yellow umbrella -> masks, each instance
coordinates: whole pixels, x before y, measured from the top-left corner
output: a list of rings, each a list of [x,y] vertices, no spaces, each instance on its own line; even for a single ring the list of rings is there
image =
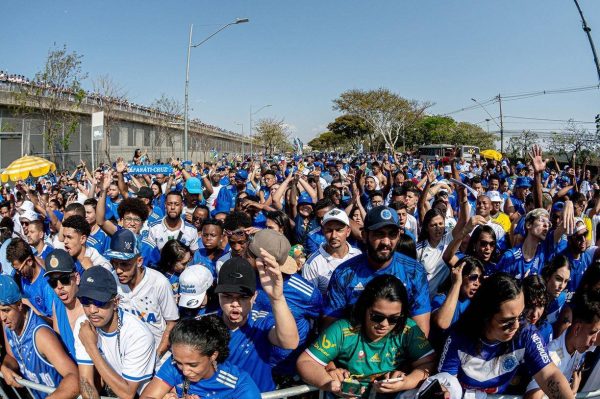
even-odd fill
[[[491,149],[487,149],[480,152],[480,155],[484,157],[485,158],[494,160],[498,161],[502,160],[503,157],[501,153],[496,150]]]
[[[18,159],[13,162],[2,172],[1,177],[2,182],[6,182],[10,179],[12,181],[25,180],[30,176],[37,177],[45,175],[52,171],[56,170],[55,164],[43,158],[34,156],[25,156]]]

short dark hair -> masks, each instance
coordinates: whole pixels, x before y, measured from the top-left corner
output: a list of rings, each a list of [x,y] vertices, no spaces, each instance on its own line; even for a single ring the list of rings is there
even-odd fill
[[[95,209],[96,209],[98,202],[95,198],[90,198],[85,200],[83,205],[86,206],[91,206]]]
[[[573,304],[572,308],[573,314],[573,322],[592,323],[596,320],[600,319],[600,290],[589,290],[578,295],[573,298]]]
[[[77,215],[73,215],[64,220],[62,223],[63,228],[72,228],[80,234],[89,237],[91,233],[91,228],[89,224],[83,216]]]
[[[183,202],[183,195],[180,191],[172,190],[170,192],[169,191],[165,197],[165,199],[170,196],[178,196]]]
[[[148,206],[139,198],[130,198],[123,199],[118,206],[117,211],[120,218],[123,219],[126,213],[131,213],[139,217],[144,221],[148,220],[149,213]]]
[[[44,231],[44,225],[42,221],[38,219],[37,219],[30,221],[29,226],[30,229],[34,225],[36,229],[40,231]]]
[[[216,352],[218,352],[217,363],[222,363],[229,357],[229,344],[230,334],[228,329],[220,317],[212,316],[205,316],[199,319],[188,319],[180,320],[169,334],[169,340],[172,347],[178,344],[190,346],[201,353],[202,355],[210,357]]]
[[[20,238],[13,238],[7,247],[6,254],[7,259],[11,264],[15,261],[23,262],[30,258],[34,257],[32,249],[29,244]]]
[[[200,231],[201,230],[206,226],[216,226],[220,228],[222,232],[223,228],[223,221],[216,219],[205,219],[202,223],[200,227]]]
[[[314,211],[316,212],[316,211],[330,207],[334,209],[335,205],[329,198],[323,198],[319,200],[318,200],[314,207]]]
[[[243,212],[234,211],[228,214],[225,219],[223,226],[224,230],[233,231],[237,230],[241,228],[248,228],[252,226],[252,220],[249,215]]]
[[[64,212],[66,213],[68,212],[76,214],[74,215],[79,215],[83,217],[85,217],[85,208],[82,204],[74,202],[66,206]]]

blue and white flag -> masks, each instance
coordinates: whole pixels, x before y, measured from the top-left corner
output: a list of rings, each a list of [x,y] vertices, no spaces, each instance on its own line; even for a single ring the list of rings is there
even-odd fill
[[[294,149],[297,153],[301,155],[303,152],[303,142],[297,137],[296,136],[293,140],[293,145]]]

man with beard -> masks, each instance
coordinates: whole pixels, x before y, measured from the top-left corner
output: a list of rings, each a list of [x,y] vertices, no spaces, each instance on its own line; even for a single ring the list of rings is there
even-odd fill
[[[76,271],[75,264],[72,257],[64,250],[60,249],[54,249],[45,259],[46,272],[44,275],[49,285],[54,291],[57,297],[54,301],[52,309],[52,324],[54,329],[59,335],[64,345],[72,359],[75,359],[75,352],[73,331],[75,326],[75,321],[85,313],[77,295],[80,276]]]
[[[154,336],[156,351],[159,358],[168,350],[168,336],[179,317],[177,305],[173,296],[171,286],[168,279],[158,271],[143,266],[143,260],[139,252],[135,234],[127,229],[121,229],[112,236],[110,248],[106,254],[118,279],[117,290],[120,300],[120,308],[136,316],[143,321]]]
[[[475,214],[483,217],[486,223],[485,224],[489,226],[493,229],[496,236],[497,245],[500,250],[504,250],[508,246],[505,239],[506,234],[503,228],[493,220],[491,214],[493,207],[490,197],[486,195],[479,195],[476,200],[475,205]]]
[[[319,289],[324,297],[326,295],[327,289],[332,273],[339,265],[355,256],[361,254],[360,250],[349,245],[347,241],[351,231],[349,218],[345,212],[339,209],[331,209],[323,218],[322,225],[323,233],[327,241],[320,245],[318,251],[314,252],[307,260],[302,270],[303,277],[313,284],[314,287]]]
[[[80,388],[83,399],[98,398],[100,393],[119,398],[132,398],[141,393],[145,385],[152,377],[155,368],[156,354],[153,335],[139,318],[119,308],[119,299],[117,295],[117,284],[112,273],[102,267],[94,266],[83,273],[77,295],[83,306],[85,314],[76,320],[74,332],[76,357],[80,376]],[[101,379],[104,389],[97,390],[94,382]]]
[[[172,191],[167,194],[165,204],[166,212],[166,216],[162,219],[149,226],[148,240],[154,243],[160,251],[168,240],[176,239],[187,246],[194,252],[198,249],[198,238],[197,229],[191,224],[181,219],[183,207],[183,198],[181,193],[176,191]]]
[[[561,238],[573,225],[573,205],[571,201],[566,201],[562,219],[551,234],[548,234],[552,225],[549,219],[549,214],[545,209],[537,208],[529,212],[525,218],[525,223],[526,235],[522,244],[515,247],[504,252],[492,273],[497,272],[504,272],[509,274],[515,278],[520,280],[531,274],[539,274],[546,261],[548,261],[555,254],[557,245]]]
[[[427,336],[429,331],[430,305],[428,285],[425,270],[419,262],[395,251],[399,238],[399,222],[396,210],[383,206],[372,208],[366,216],[362,233],[362,239],[367,249],[366,253],[354,257],[338,266],[331,276],[324,308],[324,324],[329,325],[334,321],[345,316],[344,312],[349,311],[350,306],[354,304],[367,283],[377,275],[386,274],[393,275],[402,281],[406,287],[410,306],[410,316]]]
[[[311,254],[317,251],[320,245],[326,241],[325,237],[322,230],[321,222],[325,214],[335,208],[335,204],[331,200],[327,198],[323,198],[316,203],[314,207],[315,218],[318,226],[309,232],[306,241],[306,253]]]
[[[6,275],[0,275],[0,316],[3,326],[6,348],[6,352],[0,369],[7,384],[19,388],[23,387],[14,378],[24,378],[43,385],[57,389],[52,393],[51,398],[74,398],[78,396],[77,367],[65,352],[58,338],[49,326],[30,309],[23,304],[21,292],[12,278]],[[34,391],[33,398],[40,399],[48,397],[45,393]]]
[[[29,223],[27,234],[27,239],[34,252],[37,257],[43,260],[53,249],[53,247],[47,244],[44,239],[44,228],[42,220],[34,220]]]

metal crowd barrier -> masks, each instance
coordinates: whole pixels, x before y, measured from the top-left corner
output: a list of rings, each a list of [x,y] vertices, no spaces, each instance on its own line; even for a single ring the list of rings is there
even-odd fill
[[[261,395],[261,399],[285,399],[311,392],[315,392],[319,390],[314,387],[306,385],[302,385],[300,386],[292,387],[270,392],[266,392]],[[53,392],[55,388],[52,388],[23,379],[17,379],[17,382],[27,389],[31,395],[31,390],[34,390],[49,394]],[[577,399],[585,399],[600,398],[600,390],[592,392],[579,393],[574,397]],[[522,399],[522,396],[512,395],[487,395],[487,399]],[[8,395],[5,392],[0,385],[0,398],[5,399],[9,399]],[[18,398],[22,399],[21,396],[15,388],[10,387]],[[324,399],[324,391],[319,391],[319,399]],[[115,399],[117,398],[105,397],[101,397],[101,399]],[[4,379],[1,371],[0,373],[0,378]]]

